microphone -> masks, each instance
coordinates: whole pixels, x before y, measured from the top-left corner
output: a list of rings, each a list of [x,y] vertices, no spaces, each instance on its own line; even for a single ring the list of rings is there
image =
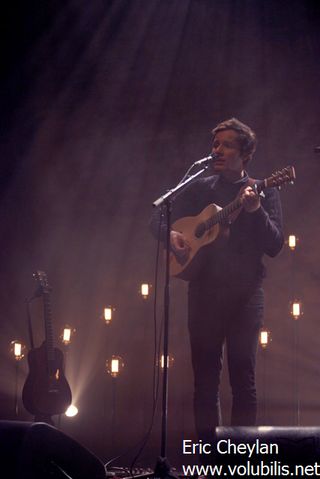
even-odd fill
[[[314,152],[316,153],[320,153],[320,146],[316,146],[315,148],[314,146]]]
[[[194,165],[208,164],[209,162],[214,160],[218,158],[218,155],[213,153],[210,154],[210,155],[195,162]]]

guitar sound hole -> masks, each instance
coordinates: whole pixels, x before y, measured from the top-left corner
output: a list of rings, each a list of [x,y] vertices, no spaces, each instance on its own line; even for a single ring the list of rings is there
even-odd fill
[[[198,224],[195,231],[195,235],[197,238],[201,238],[204,234],[206,231],[205,223],[201,223],[199,224]]]

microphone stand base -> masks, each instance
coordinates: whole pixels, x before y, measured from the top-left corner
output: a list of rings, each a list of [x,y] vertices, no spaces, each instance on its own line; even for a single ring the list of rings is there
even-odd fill
[[[153,476],[154,479],[177,479],[179,478],[178,474],[177,474],[171,470],[171,467],[167,459],[167,458],[159,456],[157,460]]]

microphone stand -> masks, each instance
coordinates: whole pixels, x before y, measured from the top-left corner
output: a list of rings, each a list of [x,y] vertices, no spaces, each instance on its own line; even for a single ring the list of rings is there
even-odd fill
[[[170,253],[171,249],[170,242],[172,203],[178,193],[188,184],[203,173],[209,167],[209,162],[215,158],[214,154],[195,162],[189,169],[177,186],[169,190],[163,195],[153,202],[154,207],[164,206],[166,213],[166,248],[164,302],[164,322],[163,355],[164,360],[163,375],[162,402],[162,417],[161,440],[161,451],[156,464],[154,475],[155,478],[176,478],[177,476],[171,471],[171,467],[166,458],[167,452],[167,436],[168,414],[168,369],[169,347],[169,319],[170,297]],[[196,173],[191,175],[190,172],[196,166],[203,166]]]

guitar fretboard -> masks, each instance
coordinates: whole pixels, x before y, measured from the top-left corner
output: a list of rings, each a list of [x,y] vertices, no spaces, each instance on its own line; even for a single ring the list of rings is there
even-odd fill
[[[205,224],[206,230],[208,230],[213,226],[224,221],[235,211],[241,207],[241,203],[240,199],[236,199],[231,203],[226,206],[220,210],[213,216],[206,221]]]
[[[224,207],[207,220],[204,223],[205,230],[207,231],[215,225],[223,222],[234,212],[242,206],[242,202],[241,202],[240,198],[237,198]],[[256,184],[255,183],[254,188],[259,194],[264,188],[264,184],[263,182],[260,184]]]
[[[44,308],[45,333],[46,341],[46,350],[48,365],[54,361],[54,356],[53,337],[52,314],[50,300],[50,296],[48,292],[43,292]]]

